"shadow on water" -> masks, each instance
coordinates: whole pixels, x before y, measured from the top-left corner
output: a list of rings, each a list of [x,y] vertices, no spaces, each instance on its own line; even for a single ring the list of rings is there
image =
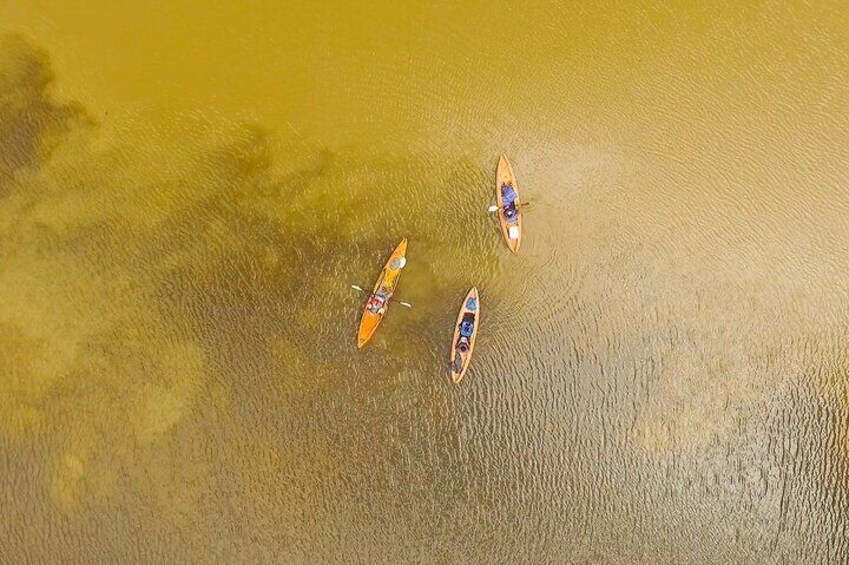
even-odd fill
[[[49,158],[53,151],[72,130],[92,125],[93,121],[80,105],[55,102],[46,91],[55,79],[49,65],[47,54],[30,46],[24,39],[18,36],[5,36],[0,39],[0,100],[0,198],[6,193],[16,171],[36,165],[42,160]]]

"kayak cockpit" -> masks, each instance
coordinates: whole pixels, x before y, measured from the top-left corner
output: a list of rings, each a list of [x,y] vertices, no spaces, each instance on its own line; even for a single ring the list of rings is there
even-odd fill
[[[471,338],[474,332],[475,320],[474,314],[466,313],[463,318],[460,324],[460,337]]]
[[[369,299],[367,307],[368,311],[376,315],[382,314],[385,310],[386,304],[386,299],[381,293],[376,293]]]
[[[458,328],[459,330],[459,337],[455,346],[457,352],[464,355],[470,351],[471,346],[470,341],[474,334],[475,328],[475,315],[467,311],[463,316]]]
[[[509,182],[502,185],[501,190],[502,212],[505,219],[508,224],[514,224],[518,222],[519,215],[518,202],[518,195],[514,187]]]

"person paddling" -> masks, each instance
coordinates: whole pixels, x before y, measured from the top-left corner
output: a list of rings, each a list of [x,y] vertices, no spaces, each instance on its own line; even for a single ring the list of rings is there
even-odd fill
[[[516,222],[518,217],[519,212],[517,205],[518,196],[512,185],[508,184],[504,184],[501,189],[503,208],[503,214],[508,223],[512,224]]]

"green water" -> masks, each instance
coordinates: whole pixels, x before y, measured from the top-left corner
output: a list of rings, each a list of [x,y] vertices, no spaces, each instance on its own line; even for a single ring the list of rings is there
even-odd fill
[[[41,1],[0,4],[0,545],[3,562],[458,563],[844,563],[849,557],[849,331],[849,105],[849,10],[841,3],[726,2],[709,5],[536,3],[474,4],[183,2],[148,7]],[[414,308],[392,308],[372,341],[360,352],[354,339],[364,300],[349,285],[370,286],[400,238],[409,237],[408,261],[396,295]],[[510,155],[528,208],[521,252],[511,255],[487,212],[498,154]],[[480,289],[484,317],[471,368],[460,386],[449,383],[448,349],[459,302],[472,284]]]

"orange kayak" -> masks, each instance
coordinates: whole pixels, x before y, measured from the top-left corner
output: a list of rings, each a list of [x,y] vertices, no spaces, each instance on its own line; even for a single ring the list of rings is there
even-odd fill
[[[498,216],[504,238],[510,250],[515,253],[519,249],[522,238],[522,219],[521,202],[518,191],[516,179],[511,165],[506,156],[501,154],[497,168],[496,181],[496,202],[498,206]]]
[[[387,261],[376,282],[372,292],[367,301],[360,323],[357,340],[358,348],[362,348],[372,337],[387,311],[393,294],[399,280],[401,272],[406,263],[407,238],[403,238]]]
[[[465,375],[469,365],[479,327],[480,315],[480,305],[477,288],[471,288],[463,301],[456,323],[451,346],[450,356],[452,379],[454,383],[459,383]]]

